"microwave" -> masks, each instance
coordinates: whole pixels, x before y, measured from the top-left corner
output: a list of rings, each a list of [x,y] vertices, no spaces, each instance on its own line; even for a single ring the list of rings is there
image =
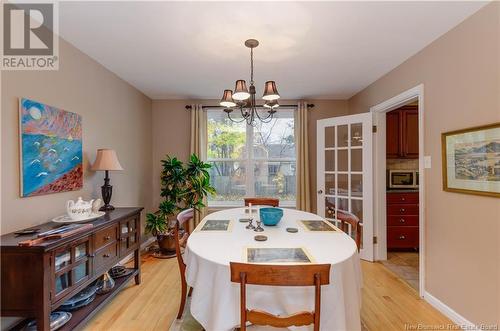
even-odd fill
[[[412,188],[418,188],[419,184],[419,175],[418,171],[414,170],[388,170],[388,187],[393,189]]]

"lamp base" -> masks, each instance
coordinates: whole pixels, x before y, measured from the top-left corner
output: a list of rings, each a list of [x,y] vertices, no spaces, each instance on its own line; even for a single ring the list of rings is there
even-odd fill
[[[115,209],[115,207],[111,205],[107,204],[109,205],[105,205],[99,208],[99,211],[110,211]]]

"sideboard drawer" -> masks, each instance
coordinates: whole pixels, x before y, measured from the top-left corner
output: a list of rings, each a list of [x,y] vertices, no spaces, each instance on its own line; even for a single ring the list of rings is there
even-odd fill
[[[387,203],[390,204],[418,204],[419,202],[419,193],[417,192],[411,192],[409,193],[387,193],[386,195]]]
[[[419,227],[392,226],[387,227],[387,244],[388,248],[419,248]]]
[[[110,267],[112,266],[108,264],[112,262],[118,257],[118,253],[117,244],[113,243],[98,251],[96,251],[95,256],[95,268],[96,270],[105,268]]]
[[[114,241],[116,241],[117,237],[118,226],[116,224],[114,225],[106,228],[95,233],[94,241],[95,249],[96,250],[98,250],[108,244]]]
[[[394,216],[387,216],[387,226],[419,226],[419,216],[413,216],[415,215],[410,216],[406,215],[396,216],[392,215]]]
[[[402,204],[398,205],[388,205],[387,208],[387,214],[388,216],[395,215],[419,215],[419,207],[418,205],[406,204]]]

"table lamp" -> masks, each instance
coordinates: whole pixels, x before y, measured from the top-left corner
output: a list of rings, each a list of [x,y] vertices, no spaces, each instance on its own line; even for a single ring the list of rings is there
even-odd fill
[[[98,210],[103,211],[108,211],[116,209],[110,204],[112,193],[112,186],[109,184],[110,180],[109,175],[109,171],[119,171],[123,170],[123,169],[119,162],[115,151],[111,149],[98,149],[95,161],[90,170],[97,171],[105,171],[104,185],[101,186],[102,198],[105,204]]]

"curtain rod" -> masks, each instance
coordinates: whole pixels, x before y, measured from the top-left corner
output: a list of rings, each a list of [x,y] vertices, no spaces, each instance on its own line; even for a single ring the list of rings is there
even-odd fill
[[[299,107],[295,104],[296,105],[280,105],[280,107],[292,108],[296,108]],[[202,106],[202,108],[223,108],[225,107],[219,106]],[[312,104],[307,104],[307,108],[312,108],[316,105]],[[190,105],[186,105],[185,108],[187,110],[189,110],[193,107]],[[263,105],[256,105],[256,107],[263,108],[264,108]]]

